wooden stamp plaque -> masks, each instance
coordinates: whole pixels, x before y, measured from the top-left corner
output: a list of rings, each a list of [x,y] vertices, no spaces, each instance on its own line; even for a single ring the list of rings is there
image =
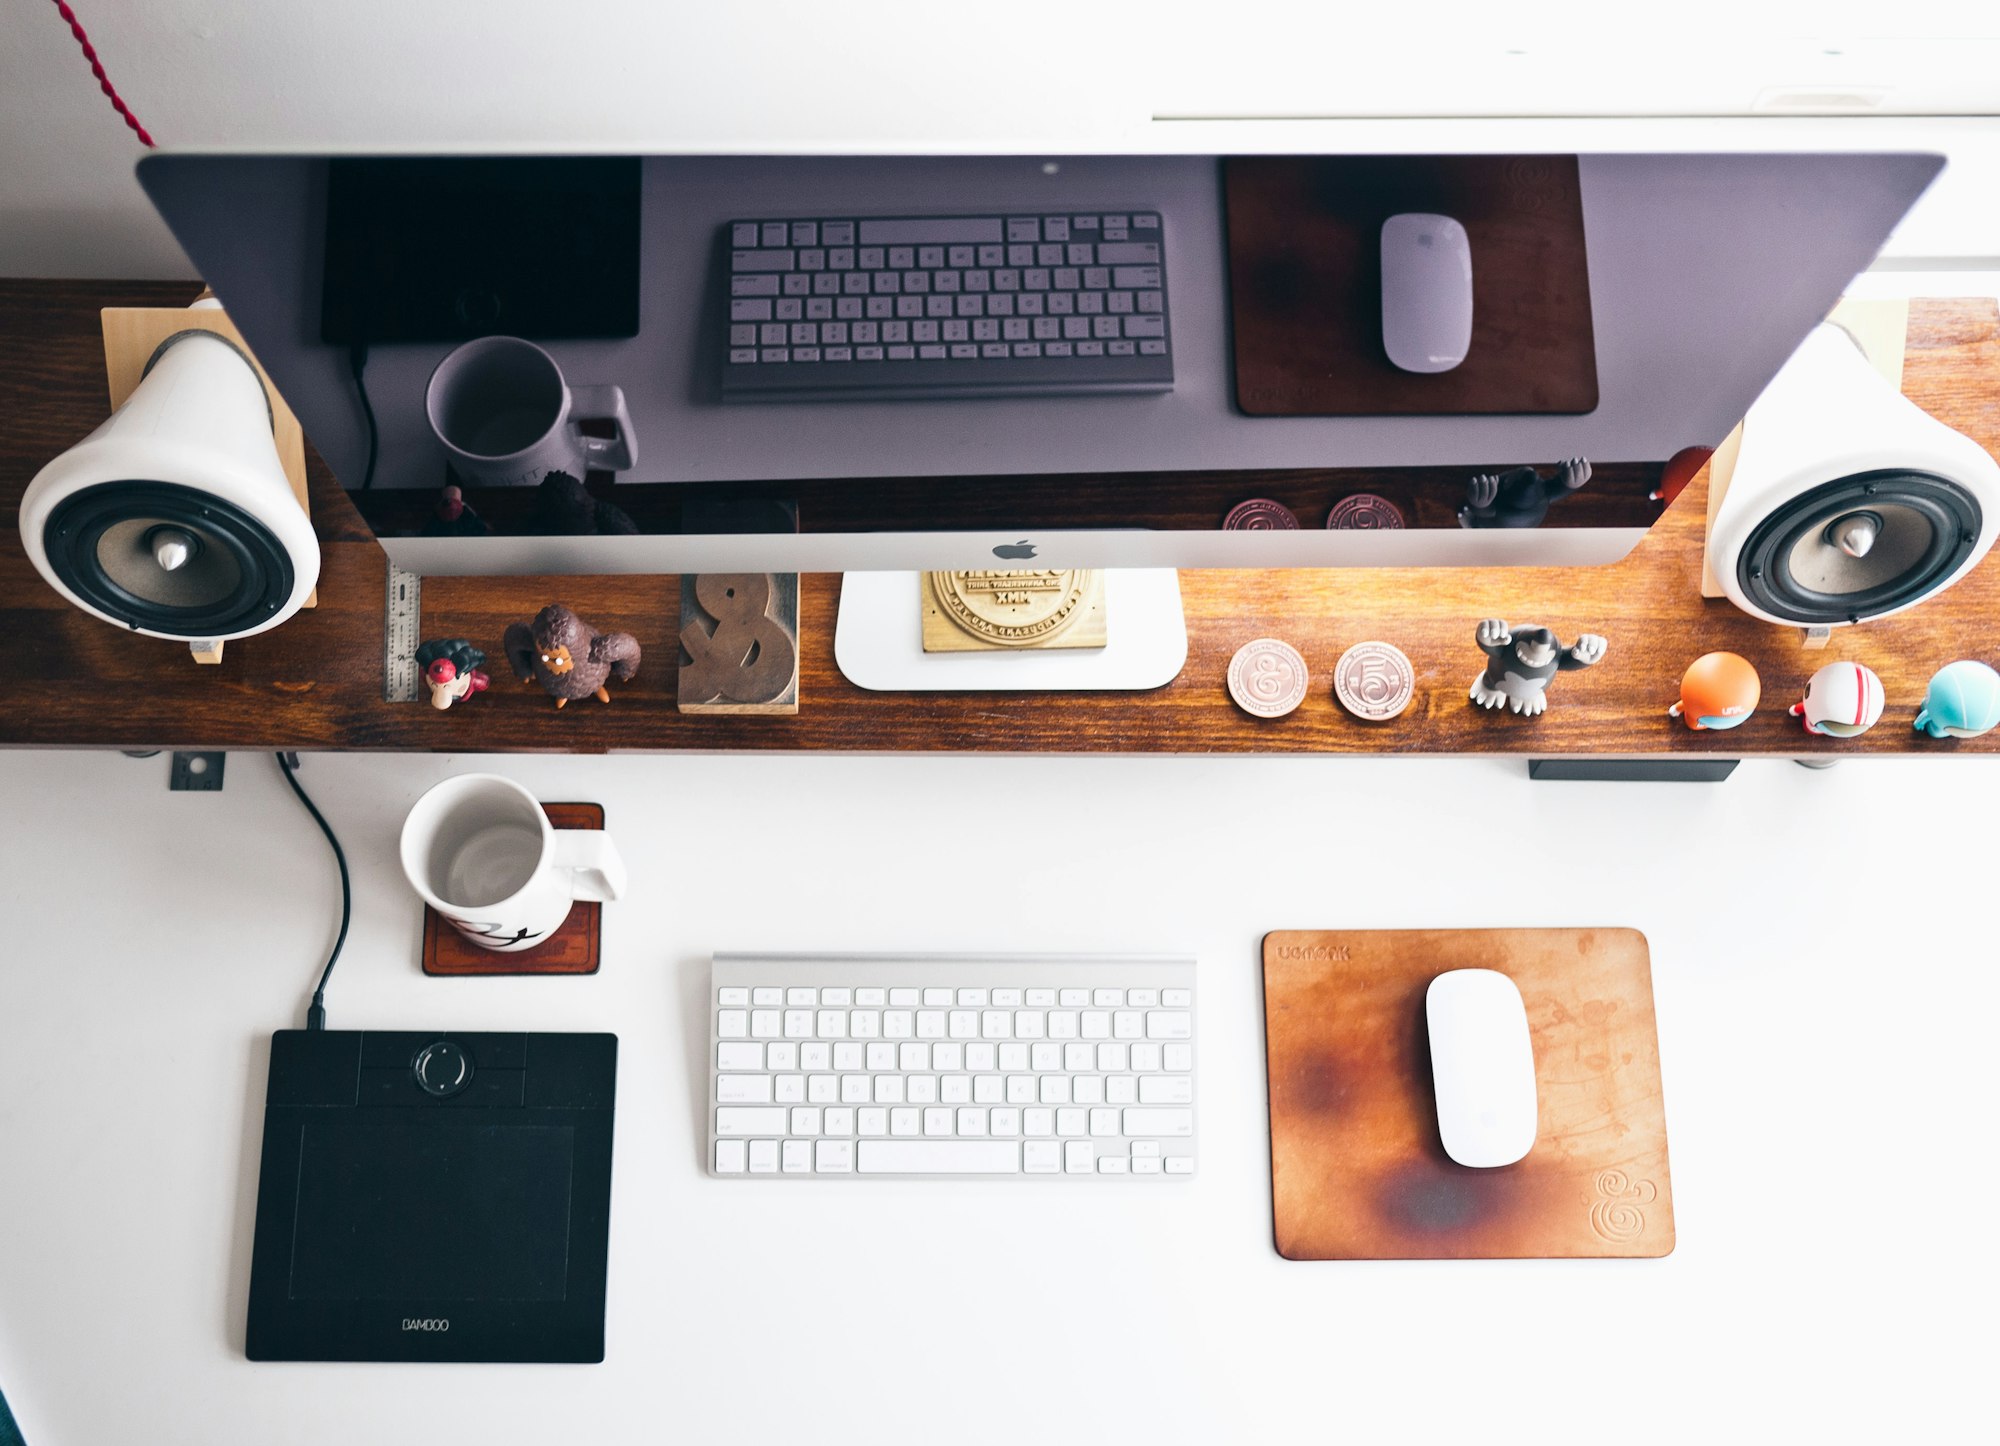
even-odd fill
[[[1265,936],[1264,965],[1275,1243],[1287,1259],[1660,1257],[1674,1249],[1674,1219],[1647,943],[1635,930],[1608,928],[1403,931],[1295,931]],[[1444,1153],[1436,1123],[1424,993],[1435,975],[1466,966],[1498,970],[1516,981],[1526,1005],[1535,1052],[1539,1116],[1537,1142],[1522,1162],[1495,1170],[1460,1167]]]
[[[522,952],[495,952],[470,943],[427,905],[424,909],[422,959],[423,973],[435,976],[517,976],[556,974],[593,975],[600,965],[601,903],[578,899],[561,926],[545,942]],[[543,803],[542,808],[556,829],[603,829],[605,814],[603,805],[591,803]]]

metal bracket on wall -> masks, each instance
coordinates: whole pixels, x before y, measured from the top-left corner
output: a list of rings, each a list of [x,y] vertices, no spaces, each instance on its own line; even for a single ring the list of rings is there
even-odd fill
[[[1722,782],[1735,770],[1740,760],[1723,758],[1677,759],[1609,759],[1564,758],[1530,760],[1529,779],[1541,781],[1694,782]]]
[[[172,754],[169,783],[171,791],[218,791],[223,788],[226,753],[219,751],[177,751]]]

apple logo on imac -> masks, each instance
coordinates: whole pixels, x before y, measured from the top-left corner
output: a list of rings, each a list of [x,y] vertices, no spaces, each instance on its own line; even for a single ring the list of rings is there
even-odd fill
[[[1036,546],[1024,539],[1014,544],[1004,544],[995,546],[992,551],[996,557],[1005,560],[1016,560],[1031,559],[1036,556]]]

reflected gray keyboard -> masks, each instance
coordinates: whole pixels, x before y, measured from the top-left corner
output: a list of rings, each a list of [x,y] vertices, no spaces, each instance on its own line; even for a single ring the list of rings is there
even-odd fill
[[[1173,373],[1161,215],[1155,210],[1056,214],[736,221],[725,227],[729,322],[720,387],[725,400],[901,399],[1171,390]]]
[[[708,1164],[718,1177],[935,1176],[1161,1177],[1191,1175],[1195,1165],[1195,1021],[1193,960],[1184,958],[1115,956],[717,955],[712,969]]]

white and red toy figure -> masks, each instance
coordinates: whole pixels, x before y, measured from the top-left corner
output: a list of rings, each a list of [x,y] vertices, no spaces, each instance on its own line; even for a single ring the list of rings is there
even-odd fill
[[[1810,678],[1803,700],[1789,708],[1790,715],[1801,719],[1807,733],[1848,739],[1865,732],[1881,718],[1885,704],[1884,686],[1878,675],[1864,664],[1842,661],[1823,666]]]
[[[423,673],[433,707],[441,711],[449,709],[453,703],[489,687],[490,679],[480,668],[486,656],[464,639],[427,641],[417,649],[415,658]]]

